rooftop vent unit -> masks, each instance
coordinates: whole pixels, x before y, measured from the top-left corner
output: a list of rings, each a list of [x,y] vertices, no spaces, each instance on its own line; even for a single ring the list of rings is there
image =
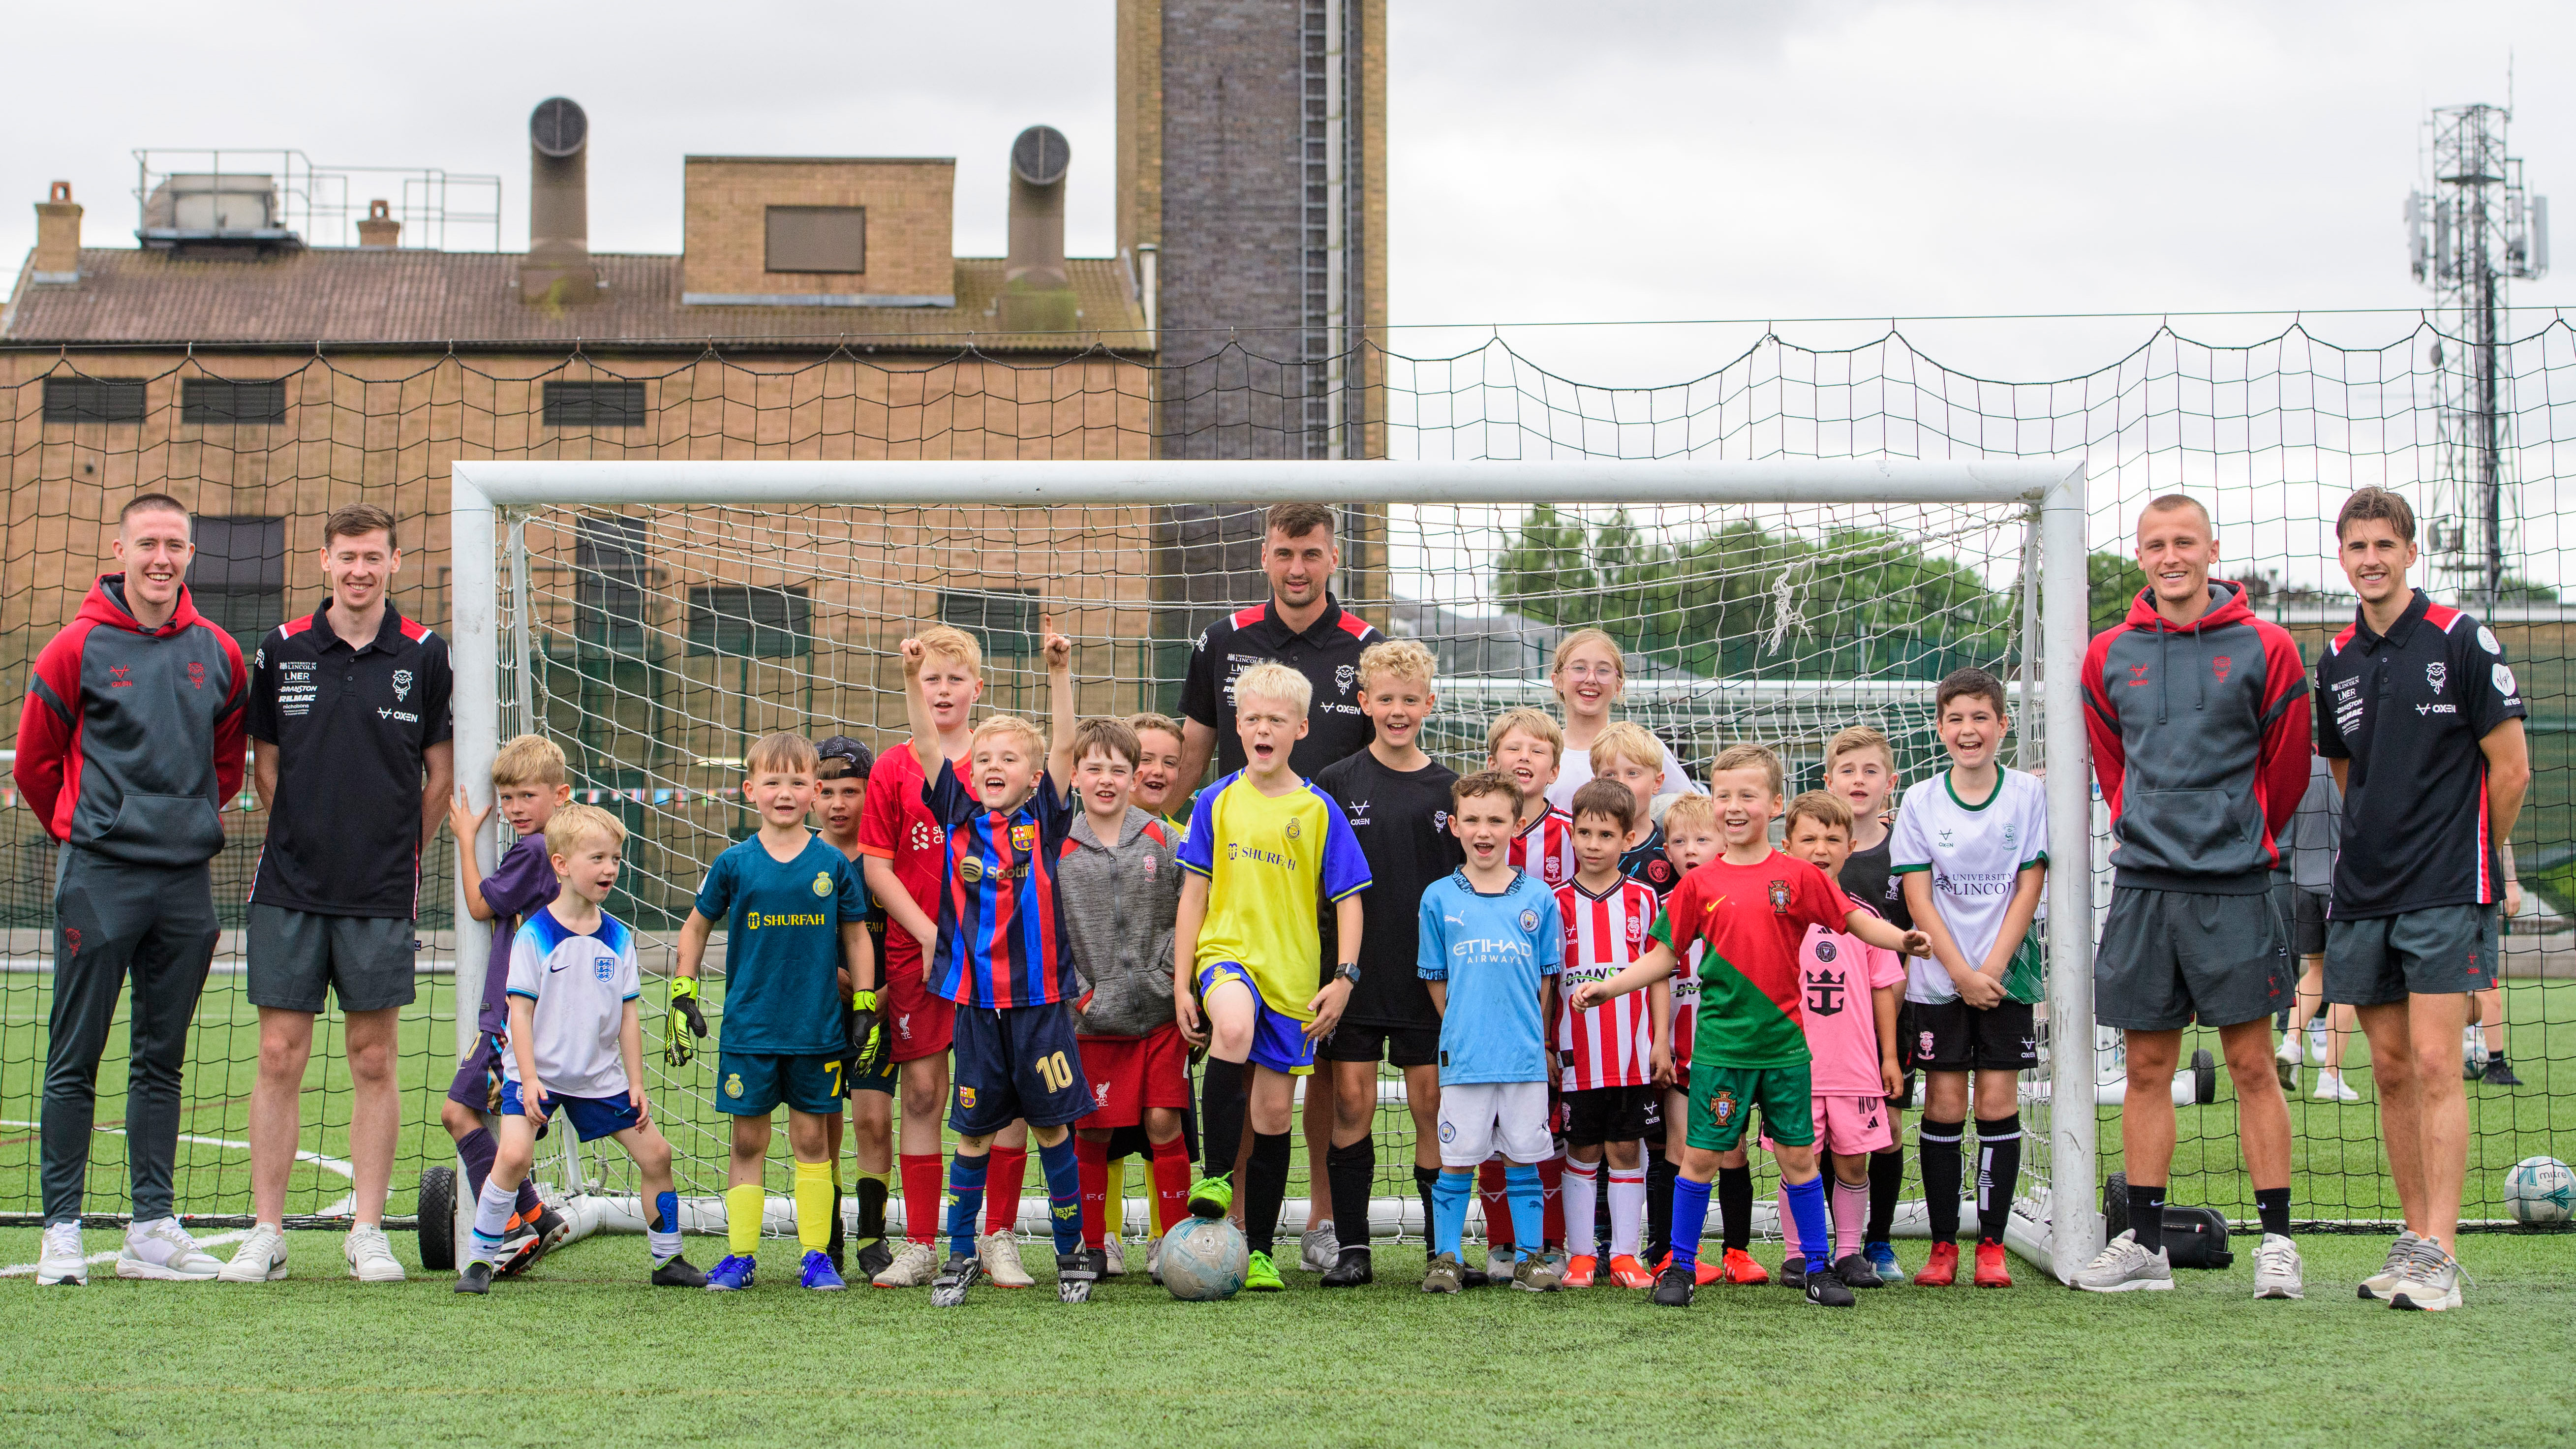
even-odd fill
[[[273,174],[204,172],[179,172],[166,175],[146,195],[138,239],[144,247],[161,250],[208,248],[245,248],[262,252],[300,249],[304,244],[299,234],[283,225],[277,185]]]

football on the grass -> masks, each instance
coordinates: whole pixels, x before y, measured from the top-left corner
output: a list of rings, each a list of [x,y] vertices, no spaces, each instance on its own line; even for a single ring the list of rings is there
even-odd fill
[[[1188,1217],[1173,1227],[1163,1240],[1158,1261],[1162,1281],[1172,1296],[1183,1301],[1216,1301],[1231,1297],[1243,1287],[1248,1266],[1248,1247],[1242,1232],[1228,1220]]]
[[[2506,1190],[2507,1204],[2514,1219],[2525,1226],[2544,1227],[2565,1225],[2570,1219],[2572,1209],[2576,1209],[2576,1176],[2565,1163],[2545,1155],[2523,1159],[2508,1171]]]

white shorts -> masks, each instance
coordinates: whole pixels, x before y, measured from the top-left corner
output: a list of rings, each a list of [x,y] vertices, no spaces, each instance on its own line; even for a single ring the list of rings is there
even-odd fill
[[[1440,1160],[1445,1168],[1475,1167],[1497,1152],[1515,1163],[1536,1163],[1553,1156],[1554,1146],[1548,1127],[1548,1085],[1543,1082],[1445,1084],[1440,1093],[1438,1122]]]

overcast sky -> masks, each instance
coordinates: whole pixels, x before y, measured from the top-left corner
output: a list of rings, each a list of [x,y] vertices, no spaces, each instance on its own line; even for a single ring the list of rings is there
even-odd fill
[[[1564,5],[1560,0],[1390,0],[1391,308],[1402,325],[2416,306],[2399,219],[2431,105],[2504,99],[2509,53],[2519,77],[2514,142],[2537,190],[2576,199],[2576,6],[2560,3],[1873,3],[1869,1]],[[1052,122],[1075,147],[1068,239],[1077,253],[1112,250],[1112,4],[1103,0],[745,6],[468,4],[395,11],[273,0],[245,14],[137,0],[109,27],[78,6],[27,7],[0,25],[20,121],[0,161],[1,257],[23,257],[47,181],[73,181],[93,244],[131,244],[137,146],[298,147],[320,164],[430,165],[503,177],[507,248],[525,244],[526,113],[544,95],[570,94],[591,113],[591,239],[599,249],[677,251],[683,154],[954,154],[961,253],[1002,251],[1006,146],[1022,125]],[[1577,376],[1626,384],[1686,377],[1742,343],[1747,330],[1667,327],[1507,331],[1516,345]],[[2128,349],[2149,323],[1907,324],[1934,353],[1981,372],[2021,377],[2080,370]],[[2400,330],[2395,318],[2319,321],[2326,333],[2376,343]],[[1463,347],[1475,334],[1411,330],[1396,339],[1410,353]],[[2556,277],[2517,288],[2519,303],[2576,302],[2576,285]],[[2216,339],[2273,331],[2270,319],[2188,323]],[[1824,343],[1876,329],[1803,325],[1783,330]]]

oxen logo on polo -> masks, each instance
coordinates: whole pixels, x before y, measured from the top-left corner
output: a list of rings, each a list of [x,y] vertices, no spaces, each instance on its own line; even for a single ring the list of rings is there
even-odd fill
[[[832,895],[833,889],[829,871],[819,871],[811,886],[812,891],[818,898]]]
[[[741,1098],[743,1091],[742,1081],[739,1073],[728,1073],[724,1083],[724,1093],[731,1098]]]
[[[1518,921],[1520,929],[1525,932],[1533,931],[1538,923],[1538,914],[1533,908],[1525,908],[1519,913]]]
[[[2232,667],[2232,656],[2221,655],[2212,657],[2213,677],[2222,682],[2227,679]]]
[[[964,883],[971,886],[979,883],[985,873],[983,862],[979,858],[970,856],[960,862],[957,873]]]
[[[399,669],[392,672],[391,681],[397,701],[406,699],[414,679],[412,671]]]
[[[1341,693],[1348,694],[1352,690],[1356,674],[1355,666],[1347,664],[1337,667],[1335,677],[1337,686]]]
[[[1941,828],[1937,843],[1939,848],[1947,849],[1953,847],[1953,831],[1948,828]]]
[[[2447,665],[2439,660],[2428,663],[2426,667],[2426,678],[2431,688],[2437,695],[2443,692],[2447,677]]]
[[[2148,676],[2149,666],[2145,664],[2134,664],[2127,666],[2131,676],[2127,683],[2132,687],[2146,687],[2150,682]]]
[[[1730,1125],[1738,1109],[1738,1102],[1730,1089],[1720,1089],[1710,1097],[1709,1108],[1714,1122],[1721,1127]]]

